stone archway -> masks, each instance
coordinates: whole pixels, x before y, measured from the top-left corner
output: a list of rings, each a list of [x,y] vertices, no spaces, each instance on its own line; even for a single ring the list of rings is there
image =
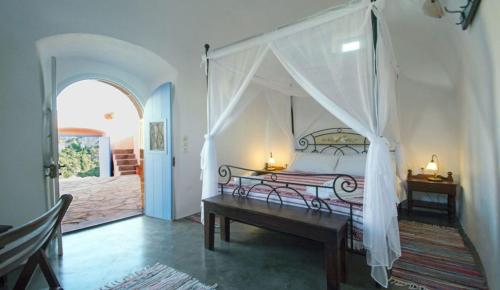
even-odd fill
[[[134,44],[117,39],[101,35],[89,34],[63,34],[44,38],[37,41],[36,46],[39,54],[44,86],[44,105],[46,113],[44,115],[44,136],[53,136],[57,129],[52,126],[54,115],[50,112],[58,112],[54,105],[56,96],[70,85],[82,80],[98,80],[119,90],[131,100],[141,118],[143,114],[143,107],[151,93],[161,84],[168,82],[175,82],[177,75],[177,70],[162,58],[149,50]],[[48,142],[44,142],[44,163],[50,163],[49,159],[54,155],[54,138]],[[51,186],[51,181],[47,179],[47,201],[53,201],[57,191],[55,186]]]
[[[57,97],[58,146],[60,170],[59,185],[60,193],[73,194],[73,202],[69,208],[62,223],[62,229],[64,233],[143,214],[143,193],[139,171],[142,140],[142,107],[135,101],[136,97],[126,89],[115,84],[99,80],[82,80],[65,87]]]

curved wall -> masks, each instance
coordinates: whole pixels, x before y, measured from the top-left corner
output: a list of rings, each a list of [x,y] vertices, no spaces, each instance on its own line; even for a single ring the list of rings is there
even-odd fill
[[[467,31],[456,30],[455,48],[461,53],[458,60],[461,64],[460,77],[456,87],[462,110],[456,113],[460,115],[460,127],[459,158],[460,162],[462,193],[460,197],[460,218],[464,229],[475,246],[483,262],[491,289],[500,289],[500,232],[500,41],[498,30],[500,23],[498,16],[500,5],[499,1],[482,1],[476,20]]]

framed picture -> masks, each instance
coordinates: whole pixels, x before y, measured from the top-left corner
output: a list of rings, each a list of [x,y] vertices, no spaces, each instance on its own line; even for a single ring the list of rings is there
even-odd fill
[[[166,152],[167,148],[166,147],[166,138],[167,134],[166,129],[166,121],[159,121],[157,122],[150,122],[149,127],[149,135],[150,151],[157,151]]]

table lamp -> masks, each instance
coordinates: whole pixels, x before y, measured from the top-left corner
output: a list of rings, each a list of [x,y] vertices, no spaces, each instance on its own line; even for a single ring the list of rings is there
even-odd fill
[[[430,181],[442,181],[442,178],[438,177],[437,174],[439,168],[438,163],[438,158],[436,154],[433,154],[431,158],[431,160],[427,165],[425,169],[431,172],[433,172],[433,176],[429,176],[427,179]]]
[[[270,158],[269,158],[267,163],[266,164],[266,170],[273,169],[274,169],[275,165],[275,163],[276,163],[274,158],[273,157],[272,152],[270,152]]]

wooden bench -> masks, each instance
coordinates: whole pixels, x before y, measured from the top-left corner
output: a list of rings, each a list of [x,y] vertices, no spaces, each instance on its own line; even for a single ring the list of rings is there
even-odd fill
[[[15,290],[27,288],[36,269],[39,266],[51,289],[62,289],[58,280],[46,256],[45,250],[56,234],[64,215],[72,200],[72,195],[62,195],[56,205],[43,215],[32,221],[24,225],[0,234],[0,278],[18,267],[23,266],[23,268],[14,287]]]
[[[229,242],[230,238],[230,221],[232,220],[272,230],[302,237],[320,242],[324,244],[325,265],[328,290],[339,289],[340,283],[346,281],[347,222],[349,217],[341,215],[315,211],[304,208],[283,205],[247,198],[234,197],[230,195],[221,195],[203,200],[204,208],[204,233],[205,249],[214,250],[214,238],[215,214],[220,216],[220,234],[222,240]]]

